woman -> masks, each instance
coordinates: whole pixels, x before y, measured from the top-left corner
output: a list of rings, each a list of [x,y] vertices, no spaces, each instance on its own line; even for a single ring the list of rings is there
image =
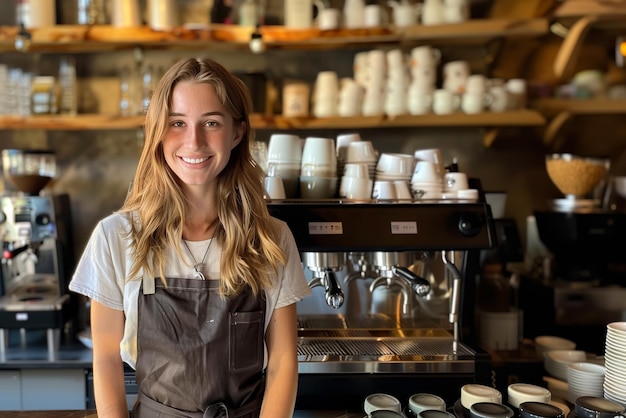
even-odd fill
[[[190,59],[176,64],[162,77],[153,95],[145,120],[146,140],[132,186],[121,210],[103,219],[95,228],[70,284],[70,289],[91,298],[91,328],[94,347],[94,386],[98,417],[128,416],[124,390],[122,361],[135,368],[140,392],[132,412],[135,417],[292,417],[297,384],[296,327],[296,302],[310,293],[292,234],[284,223],[270,216],[263,197],[262,174],[249,153],[251,100],[243,83],[214,61]]]

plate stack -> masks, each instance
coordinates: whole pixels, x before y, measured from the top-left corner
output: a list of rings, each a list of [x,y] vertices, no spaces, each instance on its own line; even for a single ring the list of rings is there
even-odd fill
[[[620,404],[626,407],[626,322],[615,322],[607,325],[607,334],[605,344],[605,360],[606,374],[604,384],[604,397]]]
[[[544,353],[544,366],[546,370],[550,375],[562,380],[567,381],[568,365],[575,362],[581,362],[586,360],[586,355],[585,351],[579,350],[554,350],[552,351],[548,351]]]
[[[574,405],[577,398],[584,396],[603,397],[603,387],[606,370],[605,366],[599,364],[586,362],[576,362],[568,365],[567,377],[568,385],[568,396],[567,400]]]

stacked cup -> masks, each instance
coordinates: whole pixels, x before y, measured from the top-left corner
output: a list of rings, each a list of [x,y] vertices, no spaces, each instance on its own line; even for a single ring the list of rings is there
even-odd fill
[[[385,100],[385,115],[392,116],[402,115],[407,113],[407,89],[409,82],[409,76],[407,70],[407,60],[402,49],[392,49],[386,53],[387,70],[386,77]]]
[[[338,112],[339,86],[339,80],[336,72],[332,71],[322,71],[317,74],[314,88],[313,101],[313,112],[314,116],[320,118],[337,116]]]
[[[350,143],[355,142],[361,141],[361,137],[359,133],[353,132],[340,134],[336,137],[336,147],[337,169],[337,173],[344,173],[344,166],[346,162],[347,153],[347,149]]]
[[[376,182],[373,188],[379,191],[378,195],[372,197],[380,199],[388,199],[411,200],[412,196],[409,188],[409,184],[414,168],[415,160],[412,154],[390,153],[382,153],[379,158],[376,167]],[[386,191],[388,189],[393,189],[393,193],[389,195],[380,192]],[[390,183],[384,186],[383,182]]]
[[[441,51],[426,45],[416,47],[411,50],[410,67],[410,75],[411,81],[408,89],[407,108],[408,113],[415,115],[425,114],[430,112],[432,108],[432,95],[435,89],[437,69],[441,56]]]
[[[371,141],[359,141],[348,142],[345,152],[345,164],[352,163],[365,163],[368,168],[368,172],[370,179],[374,179],[376,175],[376,169],[378,158],[378,154]]]
[[[343,177],[342,175],[339,190],[339,198],[363,200],[370,198],[372,192],[373,182],[370,177],[367,163],[346,163],[344,167]]]
[[[436,163],[422,160],[416,162],[414,170],[411,177],[411,191],[414,199],[418,200],[423,199],[440,199],[442,196],[443,181]]]
[[[367,116],[380,116],[384,114],[385,82],[387,68],[386,67],[386,51],[376,49],[368,51],[366,71],[366,83],[362,106],[362,115]]]
[[[462,96],[461,105],[461,109],[468,114],[476,114],[485,110],[492,103],[492,98],[488,91],[489,82],[486,76],[479,74],[473,74],[468,76],[464,92]]]
[[[272,177],[280,177],[283,184],[286,198],[294,198],[298,197],[299,180],[299,175],[301,167],[302,147],[302,143],[301,138],[295,135],[285,134],[272,134],[269,141],[267,153],[267,176]]]
[[[338,111],[338,115],[342,117],[359,116],[362,110],[361,107],[364,92],[364,88],[356,81],[350,78],[345,78],[341,80],[341,86],[339,94]]]
[[[334,198],[337,186],[337,162],[335,142],[332,138],[314,137],[307,137],[305,140],[301,160],[300,183],[300,194],[302,198],[309,199],[321,199]]]

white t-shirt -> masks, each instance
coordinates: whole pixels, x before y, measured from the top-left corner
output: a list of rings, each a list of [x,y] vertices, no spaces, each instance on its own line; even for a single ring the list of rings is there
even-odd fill
[[[112,214],[99,222],[93,232],[69,285],[70,290],[79,293],[112,309],[123,310],[126,318],[124,333],[120,346],[122,360],[134,368],[137,360],[137,323],[138,295],[141,283],[141,276],[127,280],[132,264],[130,242],[126,233],[130,227],[129,221],[126,216],[119,214]],[[275,285],[270,289],[266,289],[266,308],[265,329],[267,329],[273,310],[295,303],[311,293],[306,280],[297,247],[293,236],[286,223],[274,218],[273,222],[280,232],[280,245],[286,255],[287,263],[280,268],[274,280]],[[166,276],[193,279],[193,262],[187,249],[181,241],[181,250],[185,259],[181,262],[172,246],[167,248],[165,271]],[[211,244],[205,263],[204,276],[208,279],[219,279],[221,249],[217,241]],[[201,261],[211,240],[186,242],[196,261]],[[265,364],[267,364],[267,351],[265,347]]]

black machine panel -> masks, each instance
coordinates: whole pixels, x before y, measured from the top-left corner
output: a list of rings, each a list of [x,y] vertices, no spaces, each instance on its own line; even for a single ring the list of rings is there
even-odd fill
[[[270,213],[288,224],[292,231],[300,251],[373,251],[458,250],[466,250],[491,248],[496,244],[490,207],[483,203],[423,203],[413,204],[391,203],[340,203],[294,202],[286,201],[269,204]]]

